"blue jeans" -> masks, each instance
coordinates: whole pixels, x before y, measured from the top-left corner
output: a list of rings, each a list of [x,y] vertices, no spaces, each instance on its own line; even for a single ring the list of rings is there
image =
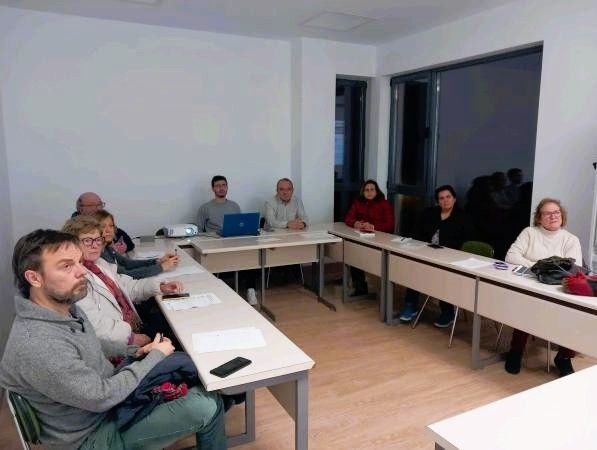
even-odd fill
[[[197,448],[203,450],[223,450],[227,448],[224,426],[224,413],[222,401],[218,394],[206,392],[202,387],[192,387],[186,396],[157,406],[150,414],[123,432],[119,433],[113,422],[107,419],[86,440],[81,447],[82,450],[103,448],[118,449],[141,449],[145,450],[162,449],[182,438],[191,434],[196,434],[197,442]]]

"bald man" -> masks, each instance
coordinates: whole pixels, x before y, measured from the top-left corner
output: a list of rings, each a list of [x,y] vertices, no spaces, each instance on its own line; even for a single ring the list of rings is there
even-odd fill
[[[93,192],[83,192],[78,198],[76,202],[76,211],[72,214],[72,218],[78,215],[91,215],[104,208],[105,204],[99,195]],[[112,246],[115,250],[122,254],[132,251],[136,247],[129,235],[125,231],[120,228],[116,228],[115,235]]]

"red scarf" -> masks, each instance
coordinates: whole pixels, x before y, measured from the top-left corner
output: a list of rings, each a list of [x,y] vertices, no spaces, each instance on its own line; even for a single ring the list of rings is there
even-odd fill
[[[122,310],[123,320],[129,324],[134,332],[138,331],[140,326],[140,319],[130,304],[125,295],[114,280],[107,275],[92,261],[84,261],[84,266],[100,279],[101,279],[111,292]]]

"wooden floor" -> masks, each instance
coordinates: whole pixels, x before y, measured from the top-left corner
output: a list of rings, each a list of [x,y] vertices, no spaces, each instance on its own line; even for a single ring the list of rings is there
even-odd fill
[[[433,443],[425,432],[425,425],[555,379],[557,370],[548,375],[545,369],[546,346],[540,340],[530,341],[524,367],[518,376],[506,374],[501,363],[476,371],[470,369],[470,340],[472,319],[458,321],[453,347],[448,349],[448,329],[439,330],[431,324],[436,311],[430,310],[415,330],[406,325],[386,326],[377,320],[377,301],[371,298],[343,305],[339,299],[340,286],[330,286],[327,292],[339,309],[334,313],[316,302],[314,295],[296,284],[268,290],[267,304],[277,316],[277,326],[317,363],[310,373],[309,424],[309,449],[433,449]],[[256,441],[237,449],[269,450],[294,448],[294,423],[265,388],[256,393]],[[16,432],[3,402],[0,412],[0,449],[19,449]],[[487,355],[495,340],[496,332],[493,323],[484,320],[482,331],[483,343]],[[242,407],[234,407],[227,415],[228,432],[242,429]],[[579,357],[573,362],[577,370],[593,364],[593,359]],[[177,448],[193,445],[191,440],[172,447]]]

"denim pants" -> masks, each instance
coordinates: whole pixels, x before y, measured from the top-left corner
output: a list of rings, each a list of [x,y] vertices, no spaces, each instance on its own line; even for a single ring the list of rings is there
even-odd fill
[[[197,448],[203,450],[223,450],[227,448],[224,426],[224,413],[222,401],[218,394],[210,393],[199,387],[192,387],[186,396],[157,406],[149,415],[126,430],[120,433],[112,421],[107,419],[88,437],[81,447],[82,450],[101,449],[141,449],[145,450],[162,449],[182,438],[192,434],[196,434],[197,442]]]

